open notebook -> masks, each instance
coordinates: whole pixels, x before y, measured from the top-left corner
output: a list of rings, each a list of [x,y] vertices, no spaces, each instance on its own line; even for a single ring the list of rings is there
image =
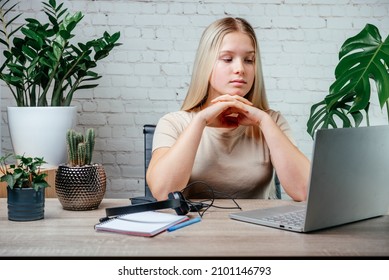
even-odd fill
[[[170,227],[174,225],[182,222],[188,220],[188,216],[181,216],[173,214],[161,212],[153,211],[149,211],[143,212],[121,215],[115,218],[110,219],[107,221],[95,225],[95,231],[105,231],[133,235],[151,237],[156,235],[164,231]]]

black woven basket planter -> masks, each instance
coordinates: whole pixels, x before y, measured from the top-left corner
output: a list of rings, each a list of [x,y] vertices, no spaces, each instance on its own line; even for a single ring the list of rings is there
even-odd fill
[[[96,165],[88,165],[80,167],[72,167],[65,165],[59,165],[56,175],[55,182],[56,193],[60,202],[62,205],[63,209],[76,211],[91,210],[98,208],[105,194],[106,188],[106,175],[103,166],[95,164]]]

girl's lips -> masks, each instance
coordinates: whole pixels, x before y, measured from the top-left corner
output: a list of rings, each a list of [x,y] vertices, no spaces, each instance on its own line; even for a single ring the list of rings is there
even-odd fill
[[[245,84],[246,84],[246,81],[242,79],[234,79],[233,81],[232,79],[230,83]]]
[[[230,84],[234,86],[240,87],[246,85],[246,82],[243,80],[234,80],[230,81]]]

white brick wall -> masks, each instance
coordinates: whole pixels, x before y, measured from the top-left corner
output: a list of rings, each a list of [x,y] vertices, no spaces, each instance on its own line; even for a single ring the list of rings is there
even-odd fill
[[[103,76],[97,89],[76,92],[73,103],[78,107],[78,127],[95,127],[98,134],[94,161],[103,163],[107,173],[107,197],[128,197],[142,194],[144,183],[142,126],[147,123],[156,123],[161,116],[169,111],[178,110],[187,90],[196,48],[203,29],[211,22],[226,15],[243,17],[250,21],[255,28],[260,42],[266,86],[271,107],[277,110],[281,110],[290,123],[299,146],[307,156],[311,157],[312,141],[306,132],[306,123],[311,105],[324,96],[333,80],[333,71],[337,61],[337,52],[344,40],[360,31],[366,23],[376,24],[384,38],[389,35],[389,0],[236,0],[224,1],[220,0],[198,1],[181,0],[139,1],[109,0],[104,1],[70,0],[64,4],[72,11],[81,10],[85,15],[78,33],[85,38],[92,38],[107,30],[111,32],[121,31],[121,45],[97,67]],[[2,154],[12,149],[7,125],[6,106],[15,104],[7,89],[1,87],[1,110],[2,114],[1,137]],[[41,7],[40,0],[22,1],[19,7],[29,17],[37,17]],[[387,123],[375,102],[371,118],[373,124]]]

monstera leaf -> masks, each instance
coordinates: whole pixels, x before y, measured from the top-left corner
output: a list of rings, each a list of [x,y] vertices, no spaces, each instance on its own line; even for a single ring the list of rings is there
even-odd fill
[[[368,116],[371,94],[370,80],[374,80],[377,90],[378,97],[381,108],[387,103],[389,96],[389,75],[388,71],[389,63],[389,35],[383,43],[377,27],[368,23],[363,30],[357,35],[346,40],[342,46],[338,56],[340,60],[335,70],[335,82],[330,86],[328,95],[321,101],[312,106],[309,119],[307,125],[307,131],[313,137],[316,129],[321,128],[337,127],[341,124],[344,127],[359,126],[363,119],[363,110],[368,118]]]

